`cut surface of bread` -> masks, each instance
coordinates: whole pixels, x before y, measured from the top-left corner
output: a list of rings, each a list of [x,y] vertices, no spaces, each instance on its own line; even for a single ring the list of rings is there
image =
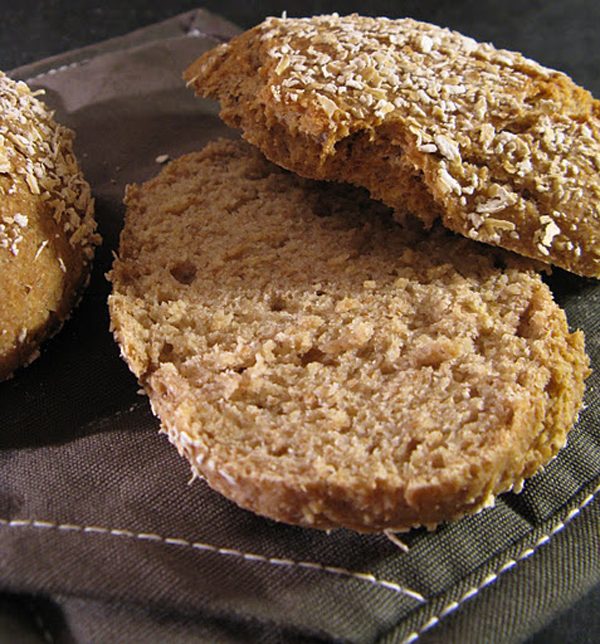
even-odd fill
[[[480,509],[499,493],[517,486],[558,452],[580,408],[587,366],[581,332],[569,333],[565,316],[527,259],[480,245],[438,227],[428,232],[395,222],[388,210],[355,187],[305,180],[266,161],[258,151],[242,142],[219,141],[172,162],[154,180],[127,188],[126,219],[118,256],[109,275],[114,287],[109,302],[113,331],[126,361],[145,389],[165,431],[202,477],[215,489],[243,507],[276,520],[320,528],[345,527],[364,532],[436,524]]]
[[[51,112],[23,82],[15,82],[0,72],[0,290],[2,297],[0,308],[0,380],[9,377],[17,367],[26,365],[38,355],[40,343],[59,328],[79,298],[88,279],[95,246],[101,241],[96,231],[90,187],[83,177],[73,153],[73,132],[55,122]]]
[[[586,276],[600,277],[600,103],[560,72],[547,69],[517,53],[499,49],[436,26],[412,20],[332,15],[301,19],[270,18],[253,29],[203,55],[185,71],[185,77],[199,95],[219,99],[223,121],[242,130],[245,138],[260,148],[269,159],[306,177],[350,182],[367,188],[372,196],[393,207],[400,218],[409,210],[428,223],[437,218],[453,231]]]

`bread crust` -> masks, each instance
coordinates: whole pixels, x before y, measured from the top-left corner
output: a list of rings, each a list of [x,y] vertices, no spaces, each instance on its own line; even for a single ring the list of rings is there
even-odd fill
[[[97,233],[90,187],[83,177],[73,153],[73,132],[55,122],[50,111],[23,82],[15,82],[0,72],[0,286],[4,295],[0,313],[0,380],[10,377],[15,369],[28,364],[38,356],[40,343],[58,330],[73,308],[88,280],[95,247],[101,240]]]
[[[388,211],[357,189],[307,181],[270,164],[255,150],[242,142],[220,141],[174,161],[149,183],[128,187],[126,221],[110,278],[114,288],[108,301],[113,331],[124,358],[146,391],[165,432],[190,463],[195,474],[242,507],[280,521],[319,528],[345,527],[365,532],[435,525],[484,508],[499,493],[519,486],[563,446],[580,406],[588,367],[581,332],[569,333],[564,313],[526,259],[487,248],[436,227],[428,233],[392,222]]]
[[[561,72],[547,69],[517,53],[498,49],[436,26],[408,19],[398,20],[335,15],[300,19],[270,19],[202,56],[186,70],[184,77],[199,95],[219,99],[223,121],[238,129],[271,160],[306,177],[350,182],[364,187],[395,210],[399,218],[410,211],[429,224],[438,217],[450,229],[472,239],[496,245],[585,276],[600,277],[600,103]]]

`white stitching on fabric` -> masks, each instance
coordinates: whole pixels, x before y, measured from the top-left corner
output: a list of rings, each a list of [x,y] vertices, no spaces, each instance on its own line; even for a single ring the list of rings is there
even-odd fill
[[[28,78],[24,81],[27,83],[33,82],[42,78],[55,75],[69,70],[77,68],[90,62],[95,58],[86,58],[81,60],[55,67]],[[202,32],[195,28],[194,28],[182,34],[184,38],[198,38],[205,37],[213,40],[222,41],[215,35],[207,34]]]
[[[52,76],[62,72],[82,66],[87,63],[92,59],[87,58],[79,61],[76,61],[53,68],[29,78],[24,82],[28,83],[34,81],[47,76]]]
[[[154,533],[138,532],[93,525],[85,526],[67,523],[56,523],[44,520],[24,519],[0,519],[0,527],[50,529],[65,532],[79,532],[83,534],[100,534],[134,539],[142,541],[155,542],[228,556],[240,558],[252,562],[260,562],[278,566],[311,570],[316,570],[331,574],[358,579],[409,597],[421,603],[426,601],[424,597],[416,591],[402,586],[395,582],[377,578],[372,573],[353,571],[344,568],[327,565],[315,562],[284,559],[246,552],[235,549],[220,547],[208,543],[192,541],[174,537],[165,537]]]
[[[450,603],[443,608],[438,615],[432,617],[418,630],[411,633],[403,640],[401,644],[413,644],[427,631],[436,625],[443,619],[457,610],[467,601],[475,596],[484,588],[494,583],[501,575],[515,566],[522,561],[530,557],[542,546],[548,543],[552,537],[564,529],[585,507],[591,503],[600,491],[600,483],[577,507],[573,509],[547,533],[538,538],[533,546],[525,548],[516,558],[508,560],[493,573],[488,574],[478,586],[470,588],[457,600]]]

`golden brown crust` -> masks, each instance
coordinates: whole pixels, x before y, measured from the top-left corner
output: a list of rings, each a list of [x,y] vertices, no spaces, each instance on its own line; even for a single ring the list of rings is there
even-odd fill
[[[55,122],[51,113],[22,82],[16,82],[0,73],[0,283],[3,299],[0,309],[0,380],[9,377],[16,368],[27,364],[38,355],[40,343],[57,330],[70,313],[88,279],[95,246],[99,241],[93,214],[93,202],[89,188],[74,157],[72,145],[73,133]]]
[[[348,181],[364,186],[403,216],[408,209],[429,223],[438,216],[448,228],[476,240],[497,245],[586,276],[600,277],[600,104],[563,74],[544,68],[516,53],[500,50],[447,30],[409,19],[395,20],[333,15],[304,19],[271,19],[201,57],[184,74],[199,95],[220,99],[224,121],[242,129],[246,139],[260,148],[272,161],[310,178]]]
[[[114,286],[109,302],[113,330],[124,357],[144,387],[164,429],[198,474],[239,505],[280,521],[323,528],[344,526],[364,532],[434,524],[482,509],[497,494],[518,485],[559,451],[580,407],[587,366],[582,333],[569,334],[564,314],[526,259],[489,249],[436,227],[428,233],[392,223],[387,210],[352,187],[306,181],[266,162],[256,150],[240,142],[220,141],[171,163],[153,181],[128,188],[126,223],[110,278]]]

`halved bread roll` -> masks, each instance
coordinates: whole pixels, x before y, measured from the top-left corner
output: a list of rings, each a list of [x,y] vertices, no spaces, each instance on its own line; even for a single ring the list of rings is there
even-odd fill
[[[546,68],[514,52],[499,50],[437,26],[415,21],[333,15],[301,19],[270,19],[200,57],[184,74],[199,95],[219,99],[223,121],[237,128],[271,160],[308,178],[346,181],[364,187],[395,210],[398,218],[411,211],[428,224],[438,218],[450,229],[475,240],[493,244],[585,276],[600,277],[600,103],[563,74]]]
[[[119,251],[110,276],[114,288],[109,303],[114,334],[124,358],[146,391],[164,429],[197,474],[238,505],[280,521],[321,528],[344,527],[366,532],[436,524],[481,509],[499,493],[517,487],[558,452],[578,413],[588,369],[581,332],[568,332],[565,316],[528,260],[484,247],[439,228],[427,233],[394,223],[388,210],[357,189],[307,181],[268,163],[260,153],[242,142],[220,141],[170,163],[154,180],[128,188],[126,220]]]

